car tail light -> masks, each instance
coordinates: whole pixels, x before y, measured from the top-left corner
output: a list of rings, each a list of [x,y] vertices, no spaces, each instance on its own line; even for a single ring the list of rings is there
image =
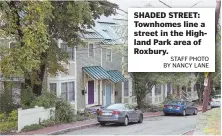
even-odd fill
[[[210,98],[210,102],[213,102],[213,100],[214,99]]]
[[[97,110],[97,115],[102,115],[102,110]]]
[[[120,111],[113,111],[112,113],[113,115],[117,115],[120,114]]]
[[[180,106],[175,106],[176,109],[180,109]]]
[[[168,108],[168,105],[164,105],[164,108]]]

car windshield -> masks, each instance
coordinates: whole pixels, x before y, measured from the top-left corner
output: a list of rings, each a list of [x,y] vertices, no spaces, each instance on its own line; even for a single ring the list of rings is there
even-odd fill
[[[108,109],[124,109],[124,104],[114,104],[112,105],[111,105],[105,108]]]
[[[217,99],[221,98],[221,96],[219,95],[214,95],[216,96],[212,96],[212,98]]]
[[[169,105],[179,105],[184,103],[181,101],[172,101],[167,104]]]

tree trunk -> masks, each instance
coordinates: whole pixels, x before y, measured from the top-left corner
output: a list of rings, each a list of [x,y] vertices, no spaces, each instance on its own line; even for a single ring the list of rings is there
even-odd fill
[[[40,82],[39,84],[35,83],[33,85],[33,93],[38,96],[40,96],[42,93],[43,86],[43,82],[45,74],[46,66],[45,65],[41,65],[40,70],[41,71],[36,74],[39,76],[37,76]]]
[[[143,99],[139,96],[137,94],[137,99],[138,109],[143,110],[144,110],[144,106]]]

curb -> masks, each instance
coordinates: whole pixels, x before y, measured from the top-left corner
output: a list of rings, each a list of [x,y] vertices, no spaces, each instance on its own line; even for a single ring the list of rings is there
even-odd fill
[[[69,132],[77,130],[80,130],[86,128],[90,128],[96,126],[98,126],[100,124],[96,122],[97,123],[93,123],[85,125],[77,126],[64,129],[49,133],[45,134],[48,135],[59,135]],[[163,114],[160,114],[158,115],[144,116],[144,118],[156,117],[163,116]]]
[[[187,133],[192,132],[194,133],[195,129],[193,129],[191,130],[186,132],[181,135],[187,135]],[[192,133],[192,135],[193,135],[193,134]]]

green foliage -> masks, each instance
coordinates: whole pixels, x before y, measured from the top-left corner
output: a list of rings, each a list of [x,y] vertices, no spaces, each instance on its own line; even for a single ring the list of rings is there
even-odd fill
[[[15,42],[16,48],[2,50],[4,56],[0,62],[0,66],[3,74],[6,78],[12,75],[24,75],[27,88],[28,85],[36,95],[41,95],[42,81],[46,71],[54,75],[58,71],[66,72],[66,69],[59,63],[62,61],[67,63],[68,59],[68,55],[59,49],[58,48],[54,39],[61,39],[67,42],[71,48],[76,45],[84,45],[79,33],[85,31],[87,27],[91,27],[95,24],[93,19],[98,19],[102,15],[108,16],[114,14],[118,6],[107,1],[2,1],[0,4],[0,13],[2,14],[0,18],[5,24],[1,26],[0,25],[1,37],[9,37]]]
[[[24,132],[37,130],[44,128],[44,126],[39,124],[31,124],[33,125],[26,126],[21,130]]]
[[[55,107],[56,104],[55,103],[57,98],[55,94],[50,92],[45,92],[40,96],[36,97],[34,101],[33,101],[31,105],[34,107],[35,106],[43,107],[47,109],[48,108]]]
[[[65,101],[66,100],[58,99],[60,100],[56,101],[55,114],[55,118],[57,122],[72,122],[74,119],[75,113],[74,115],[74,110],[69,102]]]
[[[32,108],[33,108],[32,102],[34,99],[35,98],[33,93],[31,89],[30,87],[30,89],[26,88],[27,89],[22,89],[21,92],[21,105],[23,109]]]
[[[53,126],[54,125],[58,123],[54,121],[56,120],[43,120],[40,124],[45,127]]]
[[[6,113],[1,113],[0,116],[0,122],[5,122],[7,120],[7,116]]]
[[[17,110],[15,110],[13,111],[7,115],[7,114],[4,113],[0,114],[0,132],[9,132],[17,130],[17,128],[18,114]]]
[[[0,90],[0,112],[4,112],[9,113],[14,109],[15,109],[15,104],[13,104],[12,94],[12,90],[11,87],[12,89],[12,84],[11,84],[7,82],[6,84],[5,82],[5,86],[4,90]]]

